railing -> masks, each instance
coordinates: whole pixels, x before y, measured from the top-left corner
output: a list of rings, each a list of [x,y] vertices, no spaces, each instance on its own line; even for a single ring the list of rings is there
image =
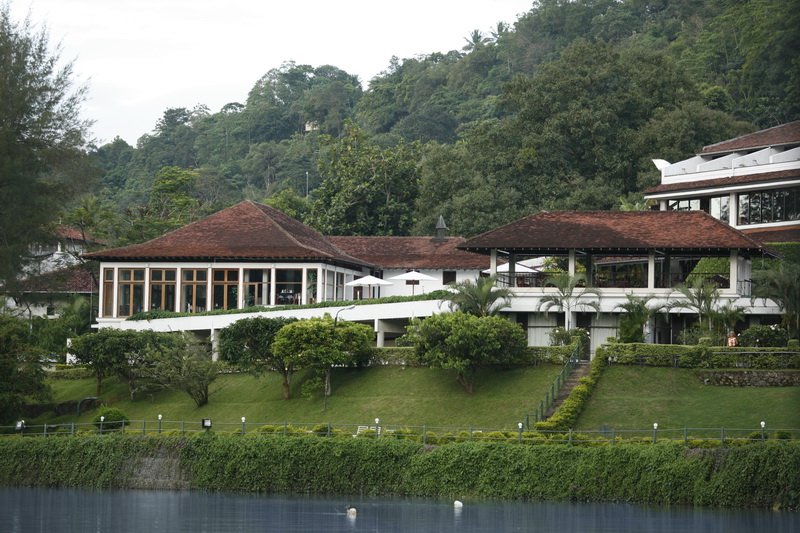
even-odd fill
[[[581,430],[553,431],[525,431],[521,422],[516,430],[474,427],[449,427],[385,425],[378,423],[370,425],[342,424],[310,424],[284,423],[267,424],[239,422],[225,423],[214,422],[211,427],[205,428],[197,421],[126,421],[123,427],[110,429],[99,427],[91,423],[72,423],[58,425],[0,426],[0,437],[37,437],[60,438],[99,434],[106,435],[147,436],[158,435],[190,436],[212,431],[216,434],[235,436],[274,435],[362,438],[396,438],[413,440],[428,445],[444,445],[455,442],[476,441],[490,442],[500,441],[533,445],[546,445],[563,444],[577,446],[601,446],[621,444],[655,444],[663,442],[673,442],[696,448],[722,448],[775,439],[800,440],[800,429],[734,428],[664,428],[654,424],[652,429],[620,430],[604,427],[596,431]]]
[[[579,343],[572,352],[567,362],[551,385],[544,398],[536,408],[533,414],[526,414],[523,424],[525,429],[529,429],[531,424],[542,421],[547,411],[555,402],[556,397],[562,389],[573,370],[577,364],[582,350],[582,345]]]
[[[599,268],[592,273],[590,285],[599,288],[648,288],[648,282],[646,272],[615,272],[605,268]],[[730,279],[726,276],[716,273],[657,273],[655,277],[655,288],[672,289],[690,282],[693,278],[703,278],[716,284],[719,289],[730,289]],[[566,275],[562,272],[537,272],[535,273],[515,273],[514,278],[514,287],[529,288],[543,288],[547,286],[547,281],[553,276]],[[736,287],[738,295],[749,296],[752,291],[752,280],[739,280]],[[498,273],[497,278],[497,285],[501,287],[510,287],[512,279],[508,273]],[[581,282],[580,287],[585,285]]]

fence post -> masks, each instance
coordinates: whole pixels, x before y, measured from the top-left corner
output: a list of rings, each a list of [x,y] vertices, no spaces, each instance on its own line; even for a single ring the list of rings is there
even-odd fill
[[[473,440],[472,439],[473,432],[473,428],[471,426],[469,429],[469,441]]]
[[[573,442],[573,432],[571,428],[569,430],[569,441],[568,441],[571,446]]]
[[[686,427],[684,427],[684,446],[688,446],[688,428]]]
[[[722,427],[721,430],[721,446],[724,450],[725,446],[725,434],[724,427]]]
[[[615,443],[615,430],[616,429],[612,428],[612,432],[611,445],[614,445]]]
[[[74,436],[75,434],[75,422],[71,423],[71,436]]]
[[[185,434],[185,421],[181,421],[181,436],[183,437]]]
[[[427,443],[427,430],[426,426],[423,426],[423,444],[426,445]]]

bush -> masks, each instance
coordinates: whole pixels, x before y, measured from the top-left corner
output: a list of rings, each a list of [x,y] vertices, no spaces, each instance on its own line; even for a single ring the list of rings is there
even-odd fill
[[[775,432],[775,439],[782,440],[792,440],[792,434],[788,431],[783,430],[779,430]]]
[[[788,343],[788,335],[786,330],[776,325],[759,325],[752,326],[739,335],[740,346],[745,347],[786,347]]]
[[[121,430],[129,419],[119,408],[101,407],[97,415],[94,417],[93,422],[95,426],[103,431],[108,431]],[[101,417],[104,419],[101,425]]]
[[[747,436],[748,440],[753,441],[761,441],[762,439],[762,432],[758,431],[753,431]],[[764,432],[763,437],[765,439],[769,438],[767,434],[765,433]]]

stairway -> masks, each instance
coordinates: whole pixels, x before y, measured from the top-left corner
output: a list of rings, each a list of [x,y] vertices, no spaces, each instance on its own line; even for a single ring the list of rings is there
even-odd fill
[[[543,420],[547,420],[558,408],[576,385],[578,385],[581,377],[589,376],[591,369],[590,361],[578,361],[577,363],[561,390],[556,397],[552,406],[548,409],[543,418]]]

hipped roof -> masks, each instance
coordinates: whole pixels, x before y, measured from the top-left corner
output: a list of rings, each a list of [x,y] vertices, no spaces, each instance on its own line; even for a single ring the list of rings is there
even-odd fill
[[[373,266],[368,263],[345,253],[317,232],[272,207],[251,201],[245,201],[145,243],[84,254],[84,258],[109,261],[152,260],[210,260],[321,261],[359,268]]]
[[[700,211],[542,211],[469,239],[457,247],[473,252],[487,254],[493,249],[514,253],[533,255],[562,255],[573,249],[591,253],[642,253],[657,250],[695,254],[726,255],[731,248],[751,253],[760,252],[774,256],[773,251],[741,232]]]
[[[790,145],[800,143],[800,120],[798,120],[728,140],[724,141],[704,147],[700,154],[707,155],[712,154],[732,152],[742,150],[751,150],[772,147]]]
[[[360,258],[384,269],[483,269],[489,266],[489,259],[456,248],[466,240],[461,237],[449,237],[445,240],[438,241],[428,237],[405,237],[335,236],[328,239],[346,253]]]

